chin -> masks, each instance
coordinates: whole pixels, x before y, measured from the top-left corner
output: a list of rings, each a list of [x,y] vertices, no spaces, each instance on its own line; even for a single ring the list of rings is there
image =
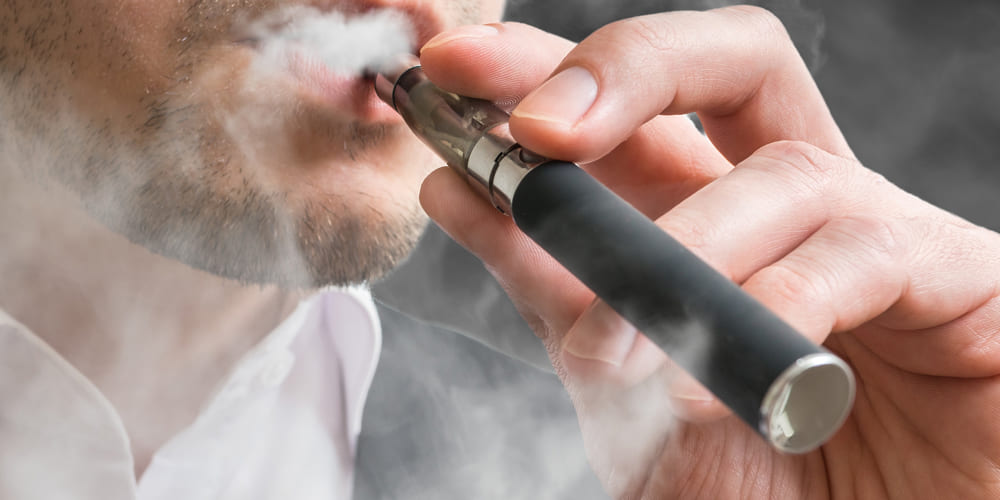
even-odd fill
[[[132,211],[133,217],[120,219],[114,230],[152,251],[210,273],[247,284],[272,284],[287,288],[315,288],[337,285],[366,284],[378,279],[398,265],[414,248],[427,222],[427,218],[416,203],[346,198],[309,202],[294,210],[288,210],[277,200],[265,198],[242,199],[237,203],[227,199],[199,197],[190,201],[197,201],[197,214],[173,204],[168,208],[155,202],[141,204]]]
[[[367,284],[388,273],[413,250],[428,221],[418,203],[420,181],[439,161],[410,135],[395,131],[366,147],[355,149],[342,158],[340,154],[318,155],[306,162],[294,157],[267,164],[239,155],[239,149],[230,147],[217,130],[201,130],[188,136],[195,144],[212,144],[192,158],[189,153],[175,154],[177,148],[156,148],[156,154],[142,156],[148,161],[143,166],[109,158],[105,164],[118,163],[121,170],[142,171],[141,175],[102,175],[101,189],[78,191],[87,211],[114,231],[149,250],[207,272],[246,284],[273,284],[288,288],[314,288],[336,285]]]

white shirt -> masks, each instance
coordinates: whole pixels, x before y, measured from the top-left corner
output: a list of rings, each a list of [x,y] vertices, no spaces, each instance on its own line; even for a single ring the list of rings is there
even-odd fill
[[[247,500],[284,499],[298,500],[351,498],[355,452],[363,408],[381,349],[380,324],[369,292],[358,289],[327,289],[302,302],[290,316],[240,360],[193,423],[159,449],[139,481],[135,480],[130,447],[124,427],[113,407],[90,381],[26,328],[0,310],[0,499],[33,500]]]

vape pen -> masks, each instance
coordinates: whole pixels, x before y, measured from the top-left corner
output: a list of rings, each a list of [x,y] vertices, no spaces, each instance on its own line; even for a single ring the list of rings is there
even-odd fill
[[[573,163],[547,159],[524,149],[506,135],[507,114],[489,102],[444,91],[431,83],[413,58],[381,71],[375,77],[376,94],[400,113],[412,131],[497,208],[512,217],[516,225],[616,311],[634,325],[771,444],[782,452],[803,453],[813,450],[830,438],[845,420],[853,403],[856,384],[850,367],[840,358],[811,342],[722,275],[710,267],[639,212]]]

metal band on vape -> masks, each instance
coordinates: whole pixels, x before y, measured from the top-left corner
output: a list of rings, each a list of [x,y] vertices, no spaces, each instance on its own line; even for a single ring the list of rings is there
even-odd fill
[[[492,204],[500,211],[506,214],[510,213],[510,204],[517,186],[531,168],[548,160],[531,152],[511,140],[499,135],[487,132],[476,144],[469,155],[466,174],[470,182],[484,187]]]
[[[478,141],[469,153],[466,169],[467,179],[471,184],[481,186],[492,204],[501,212],[508,213],[498,201],[493,188],[493,181],[496,175],[498,166],[503,159],[515,145],[513,141],[491,133],[487,133]],[[509,202],[505,207],[509,209]]]

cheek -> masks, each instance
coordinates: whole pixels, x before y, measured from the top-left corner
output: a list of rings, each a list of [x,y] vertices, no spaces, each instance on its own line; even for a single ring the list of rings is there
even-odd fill
[[[141,101],[164,91],[176,80],[175,72],[180,65],[178,57],[178,34],[183,12],[181,3],[133,0],[120,2],[75,2],[70,5],[69,16],[74,26],[65,32],[73,38],[68,38],[61,55],[65,65],[71,68],[72,81],[68,87],[76,90],[78,102],[87,104],[94,110],[118,110],[107,114],[134,111]]]

